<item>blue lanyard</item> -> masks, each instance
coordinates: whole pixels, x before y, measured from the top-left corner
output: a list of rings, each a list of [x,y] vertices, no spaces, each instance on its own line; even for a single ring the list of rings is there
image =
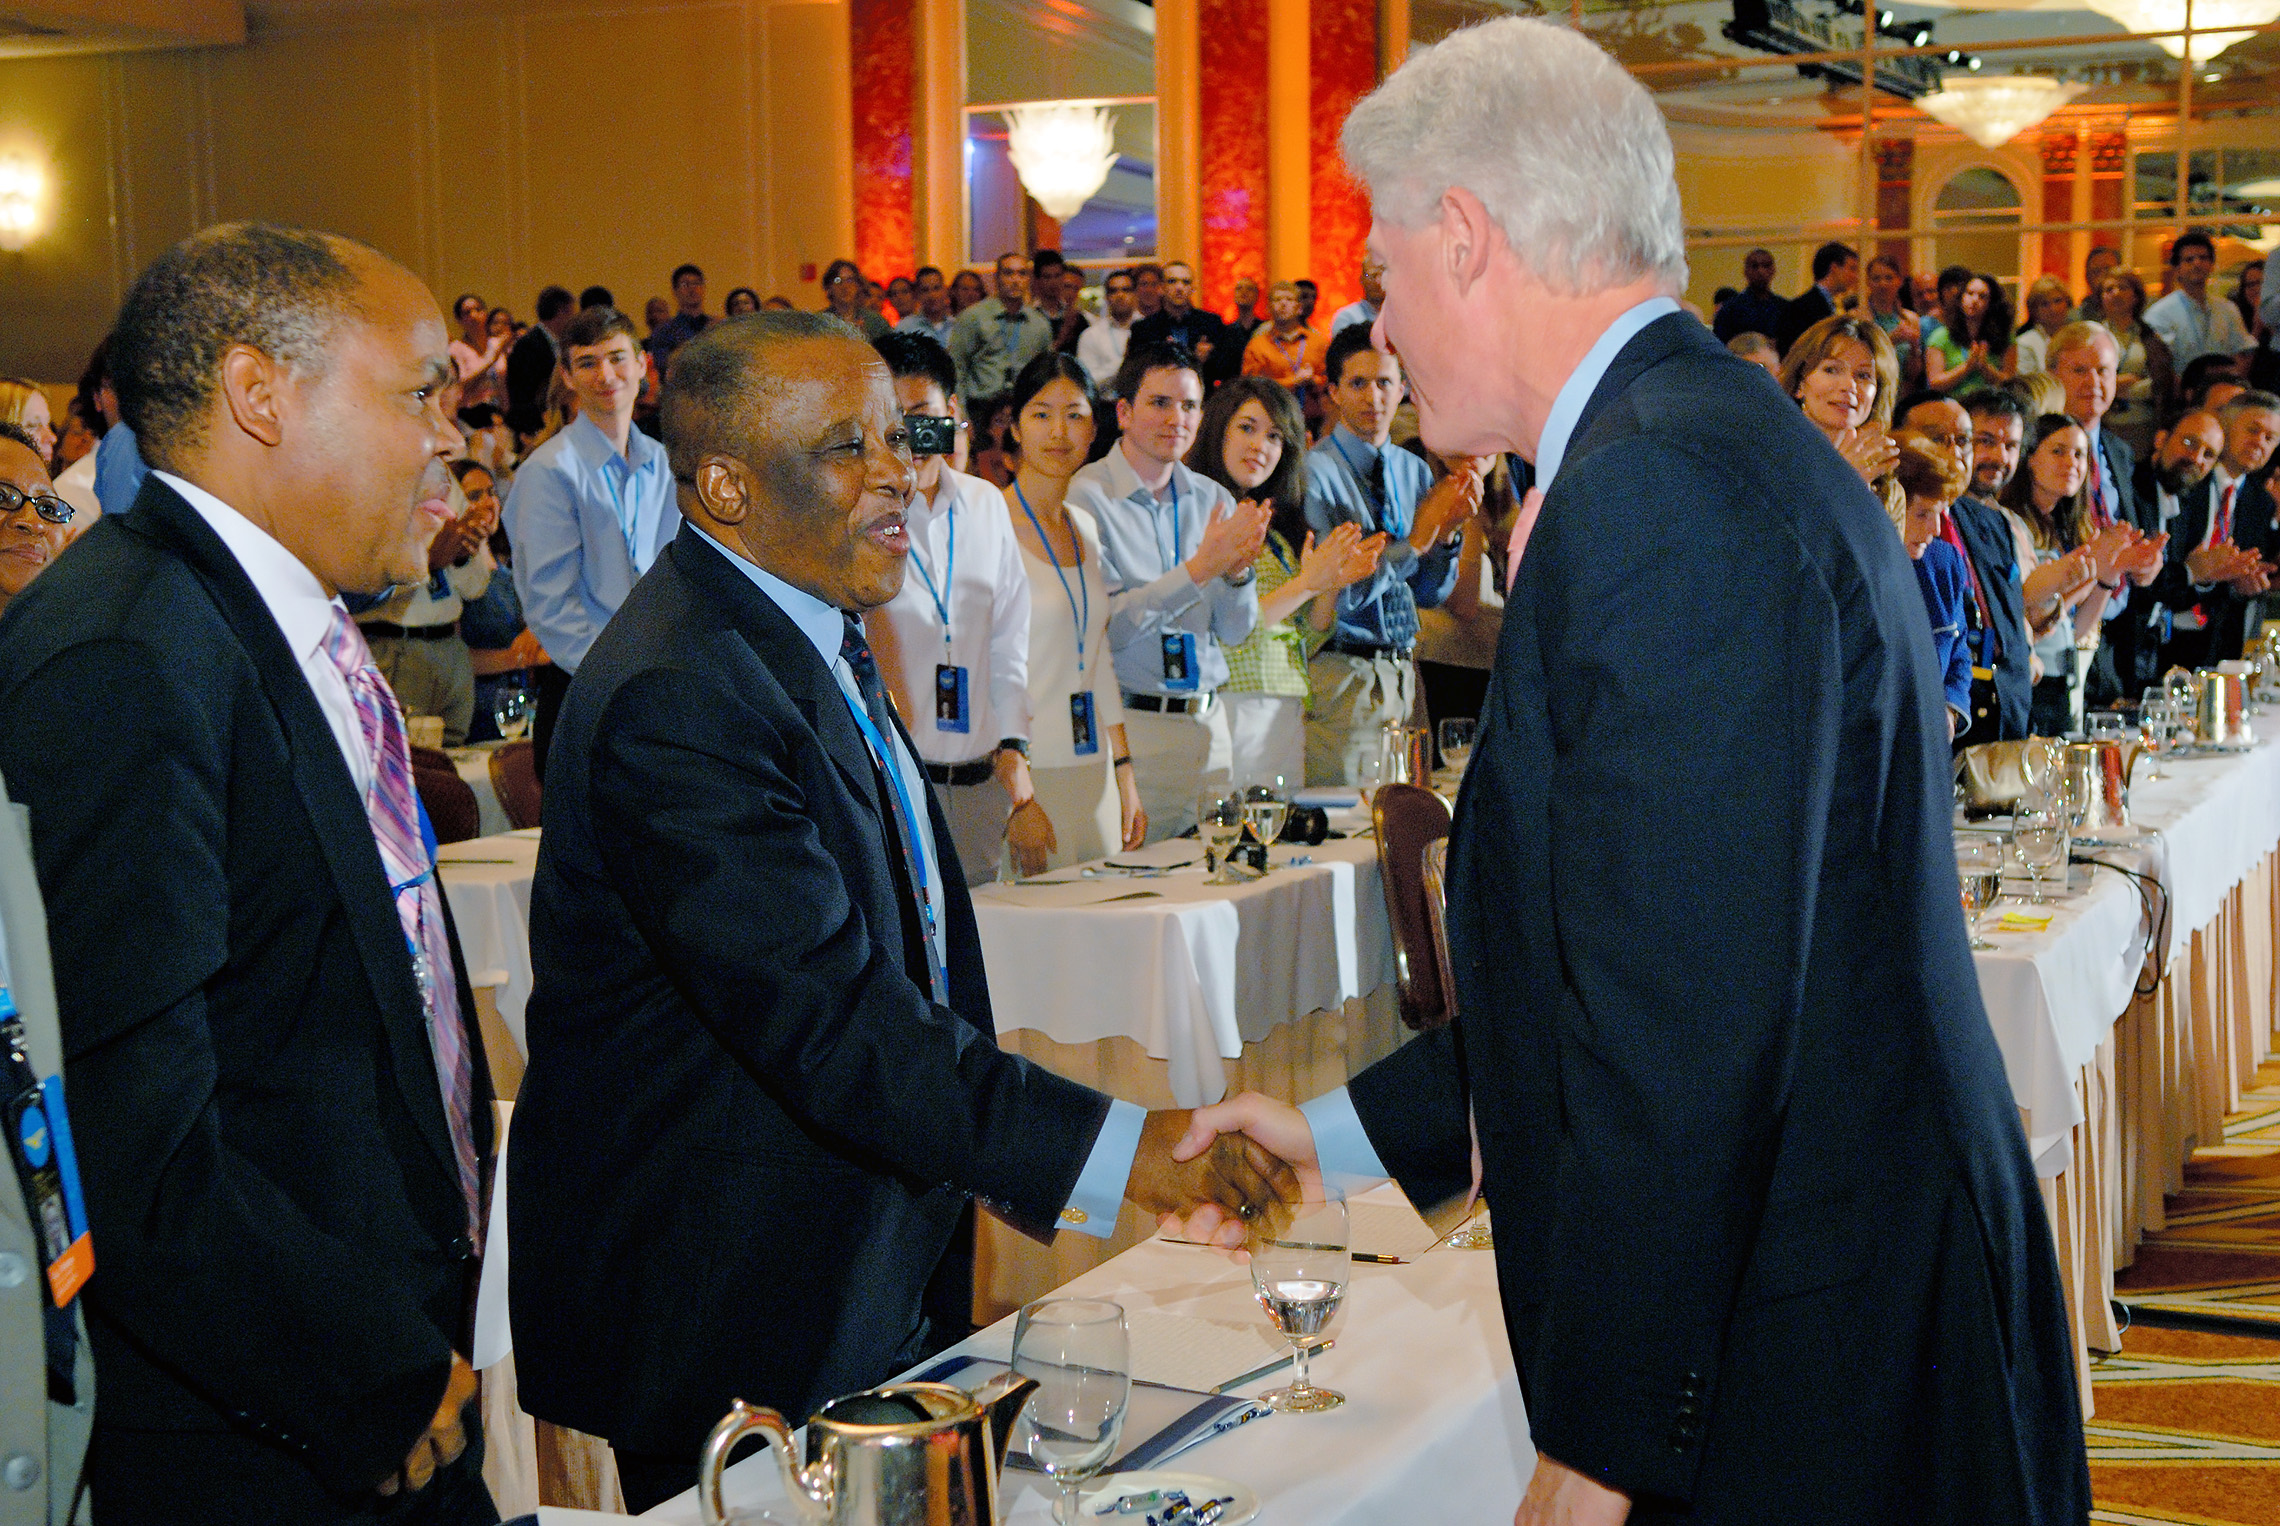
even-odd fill
[[[1295,576],[1297,572],[1290,559],[1282,536],[1278,533],[1271,533],[1267,542],[1269,550],[1283,569],[1287,576]]]
[[[1075,559],[1079,590],[1083,596],[1081,613],[1077,594],[1071,592],[1051,543],[1017,481],[1014,485],[1017,497],[1034,528],[1069,602],[1076,625],[1077,670],[1081,678],[1085,670],[1085,642],[1089,619],[1089,586],[1085,577],[1082,541],[1077,537],[1072,523],[1072,536],[1077,548]]]
[[[606,460],[601,471],[613,497],[613,506],[629,556],[629,562],[637,578],[642,572],[637,545],[636,529],[625,505],[624,492],[610,463]],[[628,458],[626,476],[629,481],[634,470]]]
[[[1378,528],[1389,530],[1394,536],[1407,536],[1407,527],[1396,520],[1394,513],[1394,493],[1391,474],[1387,473],[1385,479],[1385,502],[1383,506],[1372,505],[1373,512],[1381,514],[1383,522]],[[1356,464],[1334,431],[1329,437],[1331,442],[1362,488],[1364,499],[1368,498],[1368,473]],[[1384,452],[1381,447],[1381,460]]]
[[[934,913],[931,903],[924,850],[917,832],[915,814],[893,751],[861,705],[842,691],[843,698],[847,698],[849,710],[892,789],[910,851],[912,866],[920,882],[917,888],[927,924],[926,931],[930,941],[934,930]]]
[[[1168,573],[1183,560],[1178,550],[1182,540],[1180,499],[1177,484],[1177,467],[1168,479],[1171,495],[1172,529],[1172,551],[1165,559],[1164,571]]]
[[[946,653],[951,645],[951,624],[949,596],[954,590],[956,521],[954,503],[943,511],[949,522],[945,575],[939,590],[922,560],[917,554],[915,540],[910,560],[919,572],[926,588],[935,605],[942,624]],[[947,483],[937,487],[947,498]]]

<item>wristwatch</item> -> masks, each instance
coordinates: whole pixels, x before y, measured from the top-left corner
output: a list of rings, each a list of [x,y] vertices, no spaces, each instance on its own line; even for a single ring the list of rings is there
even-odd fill
[[[1223,574],[1223,579],[1230,587],[1239,588],[1247,586],[1257,577],[1256,567],[1247,565],[1236,573]]]
[[[1030,744],[1025,738],[1001,738],[996,750],[1000,752],[1012,751],[1026,758],[1030,756]]]

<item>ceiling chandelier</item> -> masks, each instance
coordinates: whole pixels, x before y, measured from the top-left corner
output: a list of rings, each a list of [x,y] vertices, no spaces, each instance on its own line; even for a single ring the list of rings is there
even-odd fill
[[[1041,103],[1010,108],[1003,113],[1008,125],[1008,155],[1027,193],[1053,218],[1062,222],[1074,216],[1104,184],[1117,159],[1113,113],[1103,107],[1055,103]]]
[[[2280,0],[2193,0],[2191,62],[2204,62],[2280,17]],[[2110,17],[2134,33],[2177,32],[2185,26],[2185,0],[2090,0],[2091,9]],[[2185,38],[2174,36],[2159,38],[2156,45],[2174,57],[2186,57]]]
[[[1913,104],[1930,116],[1962,132],[1985,149],[1995,149],[2040,124],[2088,87],[2084,84],[2026,75],[2002,76],[1947,76],[1938,92],[1918,98]]]

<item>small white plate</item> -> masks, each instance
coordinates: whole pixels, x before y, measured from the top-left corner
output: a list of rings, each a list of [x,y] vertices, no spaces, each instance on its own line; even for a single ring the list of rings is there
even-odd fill
[[[1259,1514],[1260,1498],[1246,1486],[1229,1480],[1174,1471],[1146,1470],[1111,1475],[1098,1490],[1080,1496],[1080,1519],[1131,1526],[1142,1526],[1149,1514],[1161,1514],[1161,1509],[1119,1515],[1114,1508],[1116,1501],[1155,1490],[1174,1490],[1184,1493],[1199,1510],[1210,1501],[1231,1497],[1231,1502],[1213,1526],[1244,1526]]]

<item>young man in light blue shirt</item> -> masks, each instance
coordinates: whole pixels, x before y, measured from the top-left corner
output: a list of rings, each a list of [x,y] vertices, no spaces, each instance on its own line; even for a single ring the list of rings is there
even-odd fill
[[[1103,572],[1112,593],[1108,637],[1126,712],[1126,735],[1151,841],[1179,835],[1195,822],[1196,794],[1206,785],[1231,784],[1232,753],[1226,715],[1214,693],[1229,677],[1224,649],[1248,636],[1259,615],[1253,562],[1265,538],[1269,505],[1235,502],[1225,488],[1182,464],[1199,426],[1203,387],[1194,355],[1175,345],[1156,342],[1131,349],[1119,374],[1117,412],[1122,435],[1114,449],[1072,477],[1066,503],[1091,513],[1099,529]]]
[[[1363,759],[1379,756],[1385,728],[1406,726],[1417,701],[1417,610],[1438,606],[1455,586],[1463,521],[1480,504],[1480,475],[1455,471],[1437,486],[1424,459],[1390,443],[1390,429],[1404,390],[1400,361],[1372,344],[1370,327],[1351,325],[1334,336],[1323,358],[1332,410],[1338,422],[1308,456],[1305,515],[1317,542],[1325,541],[1340,523],[1354,523],[1365,536],[1384,531],[1388,538],[1376,572],[1340,592],[1332,636],[1310,661],[1306,756],[1307,783],[1316,785],[1363,784]]]
[[[515,554],[514,577],[527,625],[546,650],[552,665],[537,669],[538,705],[533,727],[535,760],[543,773],[554,716],[588,647],[681,523],[664,448],[631,426],[646,372],[631,321],[612,307],[599,307],[580,312],[565,331],[563,368],[580,407],[576,420],[536,449],[516,474],[504,517]]]

